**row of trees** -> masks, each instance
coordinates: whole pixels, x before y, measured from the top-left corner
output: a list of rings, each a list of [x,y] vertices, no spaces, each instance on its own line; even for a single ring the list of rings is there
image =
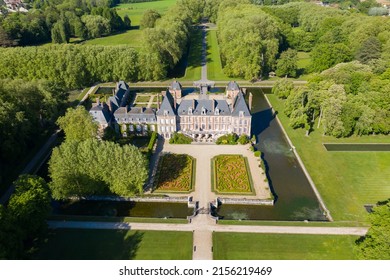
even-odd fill
[[[258,6],[247,4],[241,4],[249,1],[225,1],[220,4],[217,23],[218,27],[218,34],[221,56],[224,72],[229,76],[242,77],[248,80],[269,72],[275,64],[281,41],[282,40],[279,25],[275,18],[264,12]]]
[[[28,251],[33,248],[37,240],[45,235],[47,228],[46,220],[51,211],[51,199],[49,189],[45,181],[41,177],[30,175],[21,175],[14,183],[15,187],[15,191],[6,207],[0,204],[0,259],[26,259]]]
[[[64,117],[59,118],[57,123],[64,130],[65,136],[65,140],[61,145],[53,150],[49,163],[49,173],[52,180],[50,186],[52,193],[54,199],[65,199],[71,196],[78,196],[99,194],[106,193],[112,193],[123,196],[129,196],[143,193],[143,186],[148,176],[147,161],[145,156],[134,145],[127,145],[121,146],[113,142],[96,140],[98,127],[94,122],[91,115],[81,105],[75,109],[70,108]]]
[[[285,109],[285,114],[290,117],[290,125],[295,128],[301,127],[306,128],[308,134],[314,128],[322,127],[324,134],[339,137],[346,137],[351,135],[386,134],[390,134],[390,71],[388,70],[381,75],[375,75],[370,67],[356,61],[354,62],[340,64],[314,77],[307,86],[294,88],[291,81],[283,80],[278,81],[273,89],[274,93],[281,98],[286,98]]]
[[[26,13],[17,12],[0,15],[0,46],[22,46],[40,44],[51,40],[55,43],[65,43],[69,42],[70,37],[77,37],[83,39],[87,39],[99,37],[110,34],[112,32],[129,29],[132,23],[127,15],[123,19],[118,15],[115,9],[110,8],[111,1],[77,0],[52,0],[50,1],[34,1],[31,5],[35,8]]]

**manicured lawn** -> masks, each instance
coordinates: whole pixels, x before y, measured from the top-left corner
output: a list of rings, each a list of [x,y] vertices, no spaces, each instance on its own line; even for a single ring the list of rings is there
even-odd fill
[[[288,126],[289,121],[283,112],[283,101],[279,100],[274,95],[267,95],[274,108],[279,112],[278,116],[302,159],[325,203],[330,211],[333,218],[337,221],[365,221],[367,217],[367,213],[364,208],[364,204],[373,204],[388,199],[390,195],[390,152],[328,152],[321,143],[390,143],[389,136],[376,136],[354,137],[338,139],[327,136],[322,136],[321,130],[316,130],[306,137],[304,129],[299,129],[295,130]]]
[[[113,230],[77,229],[58,229],[51,231],[46,243],[31,257],[35,259],[63,260],[61,259],[100,260],[117,260],[127,260],[131,259],[138,260],[161,260],[192,259],[192,232],[176,232]]]
[[[150,95],[144,96],[146,95],[137,95],[136,100],[136,102],[149,102],[149,101],[151,97]]]
[[[188,192],[193,189],[195,174],[195,160],[190,156],[183,154],[164,154],[160,159],[157,173],[156,192]]]
[[[208,79],[211,80],[217,80],[228,81],[232,79],[228,77],[223,73],[222,66],[220,56],[219,48],[217,38],[216,30],[209,30],[207,34],[207,67]]]
[[[158,11],[160,14],[164,14],[169,8],[175,4],[177,0],[161,0],[157,1],[139,3],[135,3],[121,4],[117,6],[116,7],[118,13],[122,18],[127,14],[129,17],[131,21],[132,26],[139,26],[140,21],[145,10],[149,9],[153,9]]]
[[[212,158],[213,174],[213,186],[215,192],[221,194],[226,193],[230,194],[234,193],[241,194],[251,194],[252,192],[250,173],[249,169],[247,165],[246,158],[240,155],[220,155]]]
[[[201,76],[201,65],[202,43],[202,34],[201,30],[195,29],[194,29],[191,34],[191,38],[189,50],[186,67],[185,76],[179,79],[180,80],[186,80],[195,81],[200,80]]]
[[[287,234],[264,234],[242,233],[229,233],[215,232],[213,235],[213,251],[215,260],[246,260],[244,259],[260,260],[264,259],[269,260],[341,260],[343,259],[348,260],[355,259],[354,252],[354,241],[359,237],[353,236],[327,235],[309,235]]]
[[[128,45],[135,48],[136,49],[140,49],[142,46],[142,31],[138,29],[133,29],[127,31],[123,33],[118,34],[94,39],[85,41],[83,44],[90,45],[105,45],[109,46],[114,45]]]
[[[298,57],[298,61],[297,63],[298,69],[304,69],[308,68],[311,62],[310,55],[310,53],[308,52],[298,52],[297,57]]]

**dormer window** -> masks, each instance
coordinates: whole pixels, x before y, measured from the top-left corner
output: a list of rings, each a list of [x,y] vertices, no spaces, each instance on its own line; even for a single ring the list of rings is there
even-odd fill
[[[168,116],[168,110],[164,110],[164,116]]]
[[[201,112],[202,115],[206,115],[206,110],[203,106]]]
[[[215,115],[219,115],[219,108],[215,108]]]
[[[188,109],[188,114],[191,115],[192,115],[192,108],[190,106]]]
[[[244,112],[243,111],[239,111],[239,117],[244,117]]]

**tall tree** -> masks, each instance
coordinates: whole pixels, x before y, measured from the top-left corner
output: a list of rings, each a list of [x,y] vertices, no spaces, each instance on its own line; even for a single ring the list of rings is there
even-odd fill
[[[93,119],[93,118],[86,109],[82,106],[78,106],[76,109],[70,108],[66,112],[65,116],[58,118],[57,123],[60,127],[60,128],[64,130],[66,139],[68,141],[76,140],[78,141],[82,141],[87,139],[96,138],[97,135],[98,125]]]
[[[387,202],[379,204],[379,205],[373,208],[373,212],[369,214],[369,220],[371,225],[367,233],[364,237],[360,239],[356,242],[359,254],[358,253],[359,258],[363,259],[386,260],[390,260],[390,199]]]
[[[289,49],[284,52],[283,51],[281,55],[277,62],[276,71],[276,75],[280,77],[284,76],[295,77],[296,77],[297,73],[297,63],[298,59],[297,55],[297,51],[292,49]]]
[[[11,216],[13,221],[21,231],[22,240],[31,239],[40,235],[46,227],[46,220],[51,211],[51,198],[47,184],[43,179],[35,175],[22,175],[14,182],[15,188],[15,192],[11,197],[7,209]]]
[[[160,18],[161,18],[161,14],[157,11],[152,9],[149,9],[144,12],[140,21],[140,27],[141,29],[148,28],[153,28],[155,25],[156,21]]]

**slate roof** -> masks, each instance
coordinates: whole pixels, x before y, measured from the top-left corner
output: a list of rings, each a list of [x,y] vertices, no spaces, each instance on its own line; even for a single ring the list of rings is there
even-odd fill
[[[218,109],[218,115],[227,116],[232,115],[227,102],[225,101],[227,100],[201,99],[199,100],[182,100],[178,108],[178,115],[217,115],[215,111]],[[189,108],[192,108],[192,113],[189,113]],[[205,110],[205,114],[201,114],[203,109]]]
[[[167,111],[169,116],[171,116],[175,115],[174,108],[173,110],[173,105],[174,101],[172,96],[170,92],[167,89],[166,93],[165,97],[164,97],[160,108],[157,112],[157,115],[162,116],[164,115],[164,111]]]
[[[122,122],[124,118],[125,120],[126,121],[131,122],[144,119],[145,118],[149,123],[150,121],[155,122],[156,120],[156,116],[155,111],[153,108],[133,107],[120,107],[114,114],[115,119],[118,119],[118,121]]]
[[[240,91],[235,100],[234,107],[232,114],[232,116],[239,116],[239,112],[242,111],[245,118],[246,117],[251,116],[249,109],[245,101],[245,99],[242,93]]]
[[[109,110],[106,104],[98,104],[96,105],[90,109],[89,113],[93,116],[94,120],[98,121],[101,124],[108,124],[111,118],[111,115]]]
[[[177,81],[176,80],[172,82],[170,86],[170,89],[177,90],[181,90],[182,88],[181,84]]]
[[[235,81],[231,81],[228,83],[227,90],[231,90],[232,91],[238,90],[240,89],[238,85]]]

